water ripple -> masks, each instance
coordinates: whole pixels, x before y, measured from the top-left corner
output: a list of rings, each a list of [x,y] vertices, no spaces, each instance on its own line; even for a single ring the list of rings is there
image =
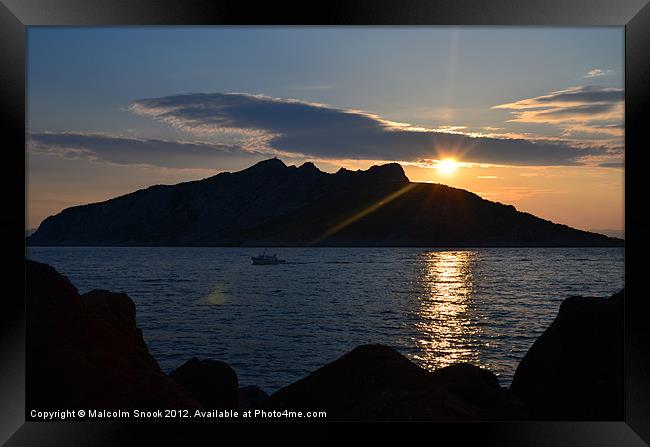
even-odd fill
[[[82,293],[97,288],[127,292],[137,304],[137,320],[151,351],[166,372],[195,356],[219,359],[234,365],[242,385],[256,384],[270,393],[335,359],[360,344],[373,342],[391,345],[425,368],[433,369],[464,360],[493,370],[507,386],[521,357],[554,318],[562,300],[571,295],[607,296],[623,287],[624,255],[623,248],[429,250],[384,248],[290,248],[274,250],[287,264],[262,268],[250,265],[250,256],[256,254],[254,249],[234,248],[128,248],[30,247],[28,257],[50,264],[69,277]]]

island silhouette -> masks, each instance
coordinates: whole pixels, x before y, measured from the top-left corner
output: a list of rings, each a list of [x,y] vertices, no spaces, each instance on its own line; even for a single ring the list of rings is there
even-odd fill
[[[435,247],[554,247],[623,246],[623,240],[562,225],[516,210],[514,206],[486,200],[468,191],[440,184],[411,182],[398,163],[373,166],[366,170],[351,171],[343,168],[332,174],[321,171],[311,161],[299,166],[288,166],[277,158],[271,158],[238,172],[226,172],[201,180],[171,185],[156,185],[102,202],[71,207],[45,219],[34,233],[27,237],[27,244],[33,246],[364,246],[387,247],[412,246]]]

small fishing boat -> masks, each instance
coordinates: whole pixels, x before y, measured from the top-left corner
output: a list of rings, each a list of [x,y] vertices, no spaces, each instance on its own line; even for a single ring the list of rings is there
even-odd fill
[[[286,263],[286,260],[280,259],[277,258],[277,255],[273,255],[260,254],[260,255],[251,257],[253,265],[274,265]]]

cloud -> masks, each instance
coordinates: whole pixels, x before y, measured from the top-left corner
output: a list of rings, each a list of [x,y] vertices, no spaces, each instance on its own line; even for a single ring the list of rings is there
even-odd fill
[[[508,121],[521,123],[542,124],[555,126],[560,129],[560,138],[566,141],[573,141],[574,145],[590,145],[597,144],[603,147],[607,147],[609,152],[614,149],[623,147],[624,125],[624,90],[620,88],[589,86],[580,86],[514,102],[494,106],[493,109],[503,109],[510,110],[514,117]],[[589,163],[597,158],[598,154],[591,154],[580,161]]]
[[[565,125],[579,123],[584,125],[589,124],[596,124],[600,127],[604,124],[622,125],[624,113],[624,96],[623,89],[592,86],[581,86],[553,92],[549,94],[499,105],[492,107],[494,109],[504,109],[511,110],[514,116],[511,122],[552,124]]]
[[[602,135],[616,137],[623,137],[625,128],[623,124],[613,124],[593,125],[572,124],[565,126],[563,136],[576,136]],[[617,140],[620,141],[620,138]]]
[[[612,70],[608,69],[602,69],[597,68],[590,70],[586,73],[584,77],[587,78],[591,78],[609,75],[610,74],[612,73]]]
[[[467,162],[520,165],[579,165],[583,157],[602,154],[607,150],[603,147],[579,147],[562,141],[535,140],[523,138],[500,138],[492,136],[468,135],[451,128],[431,129],[390,121],[364,111],[336,108],[322,104],[291,99],[272,98],[268,96],[239,93],[197,93],[145,99],[134,102],[130,108],[134,113],[152,118],[193,134],[217,138],[221,135],[238,136],[238,144],[243,151],[255,151],[284,155],[331,159],[415,161],[454,157]],[[583,96],[596,92],[583,92]],[[562,97],[558,101],[567,101]]]
[[[154,139],[141,139],[103,134],[63,132],[28,133],[28,147],[31,152],[48,154],[67,158],[86,159],[91,161],[125,165],[147,165],[167,168],[184,169],[212,169],[220,167],[223,163],[241,157],[241,150],[237,147],[219,144],[211,144],[192,142],[171,141]]]
[[[556,195],[566,192],[560,189],[546,188],[541,188],[529,186],[505,186],[501,187],[497,186],[491,186],[493,187],[489,190],[477,192],[477,194],[489,200],[498,201],[504,203],[512,203],[524,199],[544,195]]]
[[[619,161],[621,162],[609,162],[601,163],[598,165],[599,167],[614,168],[621,168],[621,169],[625,167],[625,165],[623,161]]]

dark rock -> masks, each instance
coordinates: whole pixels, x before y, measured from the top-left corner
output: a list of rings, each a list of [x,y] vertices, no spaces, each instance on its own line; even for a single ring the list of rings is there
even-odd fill
[[[136,326],[136,311],[135,304],[126,293],[116,293],[104,290],[93,290],[80,296],[87,308],[91,312],[98,318],[103,319],[108,322],[116,329],[121,330],[124,334],[131,335],[136,334],[138,330]]]
[[[209,359],[200,360],[196,358],[192,358],[170,373],[170,377],[187,389],[206,409],[238,409],[238,397],[239,393],[238,380],[235,371],[227,364],[223,362]]]
[[[365,345],[356,348],[339,359],[317,370],[305,378],[273,394],[265,407],[271,410],[292,410],[296,411],[319,410],[327,411],[328,419],[355,420],[478,420],[484,418],[498,418],[525,417],[525,412],[507,390],[500,389],[489,374],[475,367],[457,366],[442,370],[436,374],[424,370],[393,349],[382,345]],[[476,389],[480,396],[471,396]],[[492,398],[497,402],[488,402]]]
[[[28,260],[26,264],[27,352],[27,407],[41,410],[50,409],[124,409],[201,408],[199,403],[161,371],[158,364],[150,354],[140,332],[135,325],[135,306],[127,295],[96,291],[80,296],[76,288],[65,278],[48,265]]]
[[[231,367],[220,361],[191,359],[168,376],[163,373],[150,353],[136,324],[135,305],[126,294],[97,290],[81,295],[69,281],[48,265],[28,260],[26,264],[27,346],[27,407],[43,410],[66,409],[146,409],[181,408],[240,409],[263,408],[270,410],[327,411],[329,420],[515,420],[527,418],[557,420],[623,420],[623,290],[608,299],[573,297],[564,301],[555,320],[530,349],[517,368],[510,391],[499,386],[496,376],[489,371],[467,364],[457,364],[431,372],[424,370],[393,349],[382,345],[359,346],[347,354],[269,397],[257,387],[238,388],[237,376]]]
[[[580,297],[571,297],[564,301],[555,320],[533,344],[518,366],[514,376],[511,389],[526,405],[534,419],[571,420],[623,420],[624,387],[623,376],[623,302],[624,292],[622,291],[608,299]]]
[[[240,172],[219,174],[203,180],[171,185],[158,185],[98,203],[67,208],[57,215],[48,217],[27,240],[28,245],[207,246],[255,245],[272,246],[453,246],[623,246],[622,240],[561,225],[518,211],[514,207],[486,200],[471,192],[442,185],[410,182],[399,163],[392,163],[357,171],[342,169],[334,174],[328,174],[307,163],[298,168],[286,165],[278,158],[264,161]]]
[[[261,408],[269,399],[269,395],[263,390],[256,386],[247,386],[239,389],[239,408],[243,410],[253,409],[257,408]]]
[[[489,420],[497,420],[501,419],[512,420],[528,419],[529,415],[525,405],[509,390],[500,386],[496,375],[490,371],[470,364],[455,364],[436,370],[431,373],[433,380],[468,404],[483,418]]]

